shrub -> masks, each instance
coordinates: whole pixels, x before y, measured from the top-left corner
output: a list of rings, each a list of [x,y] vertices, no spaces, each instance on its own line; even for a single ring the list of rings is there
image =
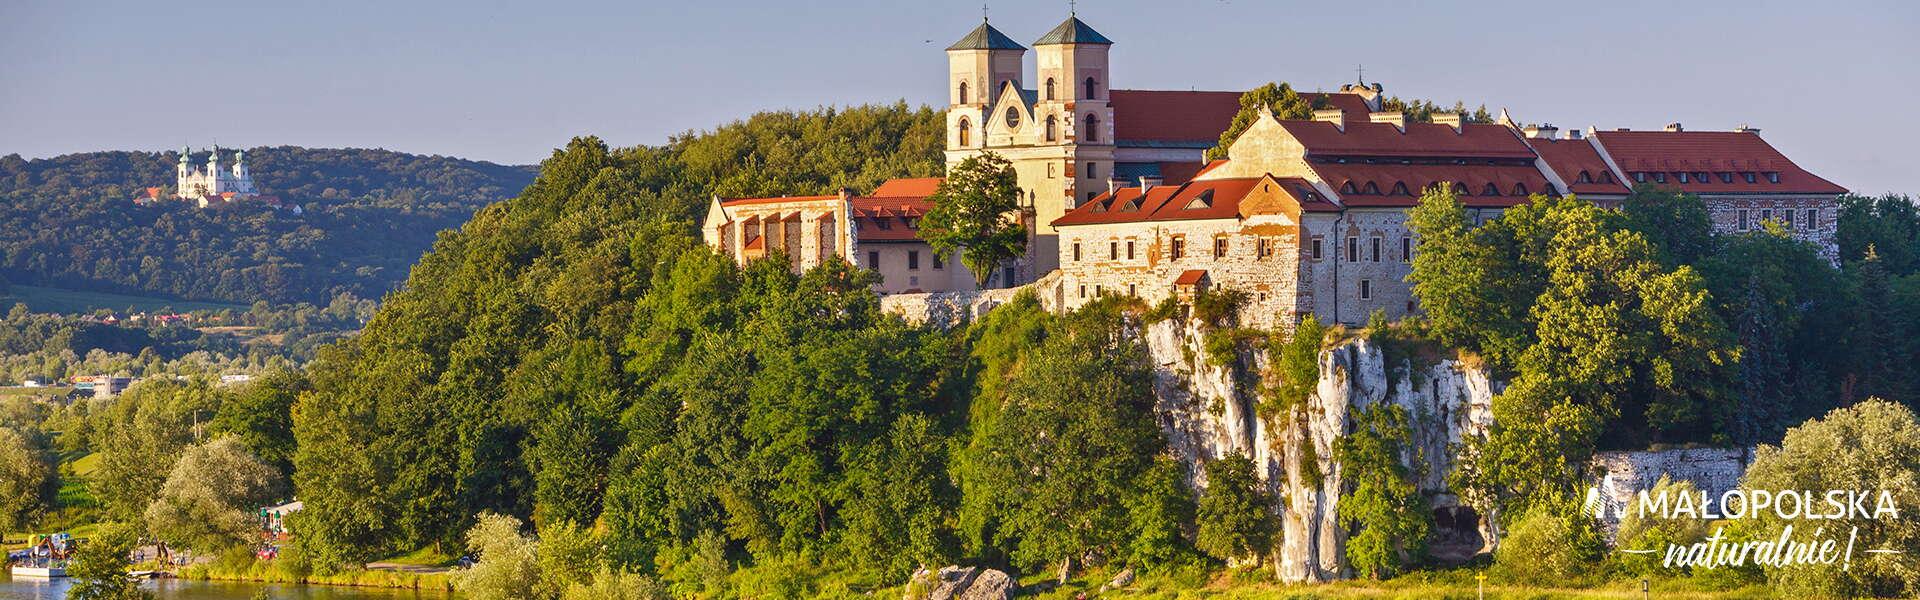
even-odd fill
[[[465,596],[474,600],[515,600],[550,597],[541,580],[537,556],[537,542],[521,533],[522,522],[514,517],[483,512],[477,522],[466,534],[469,549],[479,553],[480,561],[455,577],[455,585]]]
[[[1581,513],[1579,504],[1562,501],[1539,501],[1511,525],[1496,550],[1494,572],[1510,582],[1534,584],[1542,582],[1571,585],[1587,581],[1598,573],[1605,548],[1592,519]]]
[[[1302,405],[1318,384],[1319,376],[1319,354],[1327,332],[1315,315],[1308,314],[1289,336],[1271,338],[1268,348],[1272,384],[1263,387],[1261,401],[1257,411],[1262,418],[1270,421],[1291,412],[1296,407]]]
[[[1203,490],[1198,501],[1195,547],[1223,561],[1251,557],[1257,562],[1269,551],[1278,528],[1272,511],[1273,499],[1258,476],[1254,462],[1241,453],[1206,463],[1207,487]]]

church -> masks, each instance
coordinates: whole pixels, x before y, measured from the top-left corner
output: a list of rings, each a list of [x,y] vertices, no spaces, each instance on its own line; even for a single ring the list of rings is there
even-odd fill
[[[1719,232],[1750,231],[1771,220],[1836,260],[1834,230],[1841,187],[1800,168],[1748,126],[1731,131],[1690,131],[1675,122],[1660,130],[1560,130],[1549,125],[1520,125],[1504,114],[1494,123],[1473,122],[1464,114],[1434,114],[1430,122],[1412,122],[1400,111],[1384,110],[1381,84],[1350,83],[1333,92],[1300,94],[1319,109],[1309,119],[1285,120],[1264,113],[1229,146],[1225,160],[1204,160],[1239,111],[1240,92],[1117,89],[1108,53],[1115,42],[1073,15],[1034,42],[1031,88],[1025,47],[984,21],[947,49],[946,161],[949,168],[978,153],[995,152],[1013,163],[1021,192],[1019,218],[1029,232],[1028,255],[989,280],[989,288],[1043,281],[1051,305],[1071,308],[1105,295],[1129,295],[1151,302],[1222,286],[1248,293],[1242,323],[1286,329],[1309,312],[1331,322],[1360,323],[1376,310],[1397,318],[1419,310],[1406,279],[1417,244],[1406,224],[1406,213],[1429,187],[1450,186],[1476,219],[1485,220],[1538,194],[1571,194],[1603,204],[1619,202],[1638,184],[1662,186],[1702,197]],[[939,180],[890,181],[870,196],[714,199],[703,227],[709,244],[743,262],[785,244],[797,267],[837,258],[883,273],[882,293],[970,291],[975,283],[950,257],[937,257],[910,232]]]

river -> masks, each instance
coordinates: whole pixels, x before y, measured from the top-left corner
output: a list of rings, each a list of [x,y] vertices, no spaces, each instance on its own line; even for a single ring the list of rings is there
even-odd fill
[[[170,580],[158,580],[145,583],[146,588],[155,591],[158,600],[251,600],[264,588],[275,600],[448,600],[451,596],[445,592],[326,586]],[[53,580],[9,579],[4,572],[0,572],[0,600],[63,600],[71,583],[70,579]]]

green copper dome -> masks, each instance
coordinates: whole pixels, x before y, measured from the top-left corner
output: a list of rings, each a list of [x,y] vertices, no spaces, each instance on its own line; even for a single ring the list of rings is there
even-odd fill
[[[1113,42],[1074,16],[1070,17],[1034,43],[1036,45],[1073,44],[1098,44],[1111,45]]]
[[[1027,49],[984,21],[981,25],[952,45],[946,50],[1023,50]]]

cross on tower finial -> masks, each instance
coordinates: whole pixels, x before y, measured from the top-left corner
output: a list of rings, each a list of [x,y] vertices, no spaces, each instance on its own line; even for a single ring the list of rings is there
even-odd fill
[[[1077,0],[1068,0],[1070,11],[1070,17],[1077,17]]]
[[[985,1],[982,4],[982,10],[983,22],[987,22],[989,20],[988,15],[988,5]]]
[[[1363,85],[1365,84],[1364,79],[1364,66],[1357,64],[1356,69],[1356,76],[1357,82]]]

